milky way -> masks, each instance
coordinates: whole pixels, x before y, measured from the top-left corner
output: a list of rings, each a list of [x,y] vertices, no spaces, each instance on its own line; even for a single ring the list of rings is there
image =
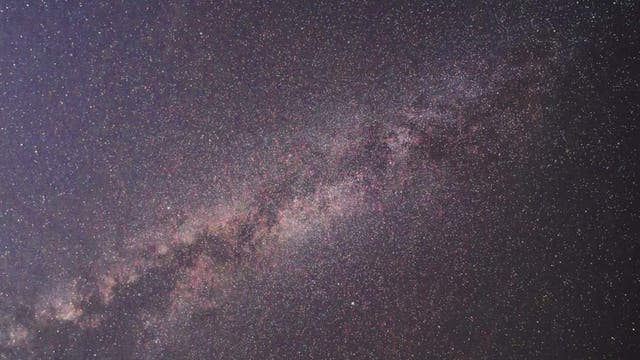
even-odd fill
[[[637,171],[638,115],[638,32],[632,15],[639,10],[634,2],[473,4],[454,3],[314,2],[167,3],[163,2],[88,3],[8,2],[0,6],[0,359],[361,359],[632,358],[640,353]]]

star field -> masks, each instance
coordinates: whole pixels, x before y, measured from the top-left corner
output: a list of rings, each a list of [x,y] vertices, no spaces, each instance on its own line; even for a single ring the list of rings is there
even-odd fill
[[[100,2],[8,1],[0,5],[0,359],[632,359],[640,354],[640,282],[638,189],[639,33],[634,16],[639,8],[633,1],[565,2],[309,2]]]

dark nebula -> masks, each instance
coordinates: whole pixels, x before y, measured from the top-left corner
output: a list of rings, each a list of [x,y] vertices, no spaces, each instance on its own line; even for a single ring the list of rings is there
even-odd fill
[[[0,3],[0,359],[632,359],[640,357],[640,284],[638,182],[640,91],[638,5],[635,1],[391,2],[312,1],[172,2],[8,1]]]

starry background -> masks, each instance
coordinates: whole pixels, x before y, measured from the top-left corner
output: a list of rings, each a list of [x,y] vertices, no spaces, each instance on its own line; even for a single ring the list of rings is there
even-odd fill
[[[364,359],[633,358],[640,355],[640,308],[638,178],[639,105],[637,4],[633,1],[517,2],[284,2],[6,1],[0,5],[0,359]]]

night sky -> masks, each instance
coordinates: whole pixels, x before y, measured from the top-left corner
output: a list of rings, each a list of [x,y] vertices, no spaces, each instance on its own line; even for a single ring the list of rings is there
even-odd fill
[[[283,1],[148,2],[144,1],[81,2],[4,0],[0,5],[0,359],[636,359],[640,357],[640,156],[639,5],[634,1],[401,2]]]

